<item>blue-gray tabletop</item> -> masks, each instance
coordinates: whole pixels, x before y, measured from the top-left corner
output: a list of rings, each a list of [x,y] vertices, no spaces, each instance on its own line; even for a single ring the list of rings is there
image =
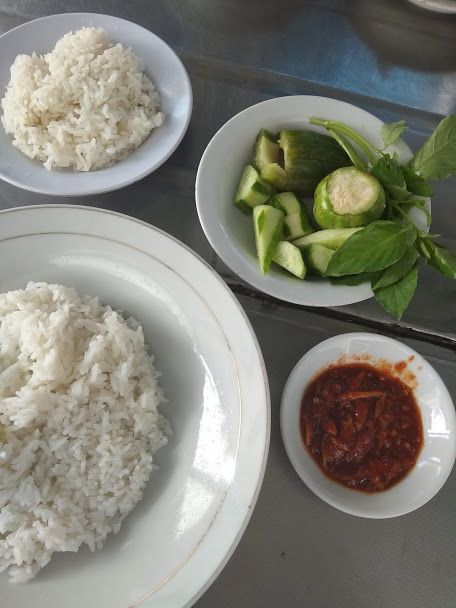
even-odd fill
[[[261,294],[240,281],[214,254],[199,225],[194,202],[194,182],[199,159],[211,136],[231,116],[262,99],[291,94],[319,94],[352,102],[388,121],[405,118],[410,127],[404,139],[413,149],[420,145],[443,115],[456,112],[456,17],[424,11],[403,0],[131,0],[0,0],[0,33],[33,18],[55,13],[87,11],[111,14],[137,22],[159,35],[176,50],[189,72],[194,92],[194,111],[188,132],[178,150],[163,167],[138,183],[117,192],[78,199],[53,198],[51,202],[72,202],[120,211],[152,223],[179,238],[207,260],[226,280],[247,312],[261,344],[269,375],[272,405],[272,437],[265,479],[252,519],[236,551],[216,581],[197,603],[197,608],[294,608],[453,608],[456,601],[456,471],[438,495],[415,513],[391,520],[365,520],[342,514],[319,500],[302,484],[288,461],[280,437],[278,414],[282,390],[289,372],[302,354],[321,340],[343,332],[369,330],[399,338],[423,354],[440,373],[454,398],[456,394],[456,284],[424,269],[416,296],[402,322],[394,322],[372,301],[336,308],[309,308],[283,304]],[[446,244],[456,250],[456,178],[434,186],[433,231],[445,235]],[[46,197],[26,192],[0,182],[0,208],[49,202]]]

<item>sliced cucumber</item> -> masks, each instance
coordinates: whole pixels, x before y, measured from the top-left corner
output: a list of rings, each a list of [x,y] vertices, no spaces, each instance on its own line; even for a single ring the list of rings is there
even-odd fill
[[[261,171],[261,177],[270,183],[276,188],[280,190],[284,188],[286,184],[286,173],[284,169],[277,163],[268,163]]]
[[[253,220],[256,246],[257,254],[263,274],[267,274],[278,243],[282,239],[283,221],[283,213],[269,205],[259,205],[254,208],[253,213]]]
[[[259,133],[256,139],[254,149],[253,164],[258,171],[262,172],[265,167],[270,164],[278,163],[280,156],[280,147],[273,135],[265,129],[262,129]]]
[[[284,237],[288,240],[293,240],[305,235],[312,233],[314,229],[306,209],[300,202],[296,195],[292,192],[283,192],[273,196],[267,203],[280,210],[285,214],[284,223]]]
[[[356,228],[351,228],[331,229],[321,230],[305,236],[293,241],[293,244],[303,250],[311,244],[317,244],[322,245],[330,249],[335,250],[341,247],[349,237],[363,228],[360,227]]]
[[[273,188],[269,183],[262,179],[257,170],[250,165],[246,165],[243,170],[240,181],[234,200],[234,204],[240,208],[245,213],[250,213],[255,206],[263,204],[270,198],[273,193]]]
[[[306,273],[306,267],[303,260],[302,255],[299,249],[291,243],[286,241],[280,241],[277,245],[275,252],[272,258],[274,262],[299,278],[304,280]]]
[[[312,225],[306,209],[303,206],[299,211],[285,216],[284,221],[284,238],[289,241],[297,239],[301,237],[312,233],[315,231]]]
[[[381,184],[375,177],[354,167],[344,167],[336,170],[327,176],[318,184],[314,196],[313,213],[315,220],[320,227],[326,229],[365,226],[381,217],[385,209],[385,193]]]
[[[293,192],[283,192],[278,194],[274,195],[268,203],[280,210],[286,215],[292,214],[301,211],[301,203]]]
[[[305,263],[310,272],[323,276],[325,273],[331,259],[335,252],[334,250],[319,244],[314,243],[307,246],[303,253]]]
[[[309,195],[313,194],[318,183],[327,175],[337,168],[351,165],[350,159],[335,140],[331,137],[311,131],[291,130],[282,130],[278,142],[283,151],[284,159],[283,165],[287,175],[287,188]]]

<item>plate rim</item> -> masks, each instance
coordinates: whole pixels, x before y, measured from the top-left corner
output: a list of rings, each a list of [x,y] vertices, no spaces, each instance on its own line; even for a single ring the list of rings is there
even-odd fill
[[[414,5],[426,10],[442,14],[456,14],[456,5],[447,1],[449,0],[408,0]]]
[[[261,461],[257,460],[258,475],[250,491],[250,499],[245,507],[245,513],[234,535],[231,535],[228,549],[215,567],[209,567],[204,577],[203,583],[196,592],[185,598],[183,603],[179,603],[175,608],[189,608],[207,591],[226,565],[239,543],[247,527],[255,507],[264,479],[269,452],[271,428],[271,401],[268,375],[264,359],[258,339],[251,323],[245,311],[237,298],[219,274],[212,268],[208,262],[186,244],[167,232],[145,221],[123,213],[102,208],[75,204],[60,204],[46,203],[37,205],[26,205],[8,208],[0,210],[0,218],[4,215],[43,209],[50,210],[60,209],[66,211],[77,210],[95,214],[100,213],[115,217],[158,233],[186,251],[194,261],[201,263],[205,271],[216,280],[222,289],[226,297],[231,300],[237,312],[241,314],[253,346],[263,381],[262,385],[264,393],[263,408],[265,412],[264,427],[264,442],[261,453]],[[199,544],[195,548],[186,563],[163,584],[157,591],[167,590],[179,573],[183,572],[186,567],[205,540],[206,535],[210,532],[210,527]],[[154,588],[135,601],[129,608],[152,608],[155,592]],[[214,518],[213,523],[217,520],[223,510],[223,506],[233,484],[234,477],[227,488],[224,500],[220,509]],[[241,433],[242,419],[239,432]],[[0,225],[0,234],[2,229]]]
[[[94,12],[82,12],[57,13],[29,20],[7,31],[0,35],[0,48],[6,38],[20,34],[19,30],[31,27],[36,23],[70,18],[107,18],[117,22],[121,22],[140,29],[165,46],[182,71],[182,81],[185,85],[185,93],[188,97],[188,104],[186,108],[185,119],[173,145],[161,159],[140,173],[136,173],[114,183],[101,188],[84,186],[73,192],[66,192],[63,185],[59,191],[43,186],[33,187],[26,182],[7,176],[0,167],[0,179],[25,191],[52,196],[61,196],[67,198],[107,193],[126,187],[143,179],[163,165],[178,148],[188,129],[193,110],[193,92],[190,77],[181,59],[170,45],[162,38],[147,28],[131,20],[109,14]],[[111,166],[116,166],[125,159],[121,159]],[[74,173],[90,174],[94,172],[75,172]],[[40,162],[33,159],[27,159],[33,162]],[[2,97],[5,91],[0,91]],[[4,129],[1,124],[0,129]],[[134,149],[131,154],[135,153]]]

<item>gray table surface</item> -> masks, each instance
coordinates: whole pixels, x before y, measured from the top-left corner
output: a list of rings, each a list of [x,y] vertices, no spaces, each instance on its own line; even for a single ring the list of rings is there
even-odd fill
[[[345,307],[314,309],[287,305],[262,295],[240,281],[213,253],[198,223],[194,201],[194,181],[199,159],[212,134],[231,116],[254,103],[271,97],[293,94],[319,94],[349,101],[389,121],[405,118],[411,127],[404,138],[415,149],[429,134],[442,116],[456,111],[456,17],[430,13],[401,0],[142,0],[66,0],[0,0],[0,33],[33,18],[59,12],[83,11],[109,13],[135,21],[157,33],[178,52],[189,72],[194,92],[194,111],[190,127],[179,149],[163,167],[137,184],[113,193],[71,200],[70,202],[112,209],[143,219],[173,234],[198,252],[224,277],[245,308],[260,341],[268,369],[272,400],[272,427],[271,446],[265,480],[252,520],[234,555],[213,585],[197,603],[197,608],[270,608],[299,606],[309,608],[453,608],[456,602],[456,471],[438,495],[417,512],[390,521],[363,520],[340,513],[315,497],[300,481],[286,458],[279,432],[278,414],[282,389],[291,368],[304,352],[325,338],[344,332],[364,329],[398,337],[423,354],[441,374],[452,395],[456,397],[456,284],[424,269],[416,297],[402,322],[394,323],[371,301]],[[456,249],[456,178],[436,185],[433,202],[434,232],[444,232],[447,244]],[[0,183],[0,208],[48,202],[47,198]],[[67,198],[53,198],[52,202],[69,202]]]

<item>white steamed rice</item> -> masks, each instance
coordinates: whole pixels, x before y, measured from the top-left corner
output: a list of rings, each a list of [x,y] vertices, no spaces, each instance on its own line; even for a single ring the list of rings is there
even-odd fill
[[[150,79],[140,71],[139,61],[130,48],[125,48],[120,44],[112,45],[107,33],[100,28],[86,27],[73,33],[68,33],[57,42],[53,51],[42,56],[18,55],[11,68],[11,78],[1,103],[3,114],[1,118],[5,131],[13,137],[12,143],[28,157],[42,161],[46,169],[65,168],[86,171],[105,167],[125,157],[145,140],[153,129],[160,126],[165,118],[159,110],[160,99]]]
[[[152,469],[153,454],[166,443],[171,428],[156,409],[164,399],[152,358],[147,355],[142,328],[133,320],[126,321],[108,306],[102,306],[96,298],[80,297],[73,289],[44,283],[29,283],[26,289],[0,294],[0,572],[9,569],[11,582],[25,582],[34,576],[50,559],[54,552],[77,551],[84,542],[93,550],[100,548],[108,534],[118,532],[122,521],[140,499]]]

